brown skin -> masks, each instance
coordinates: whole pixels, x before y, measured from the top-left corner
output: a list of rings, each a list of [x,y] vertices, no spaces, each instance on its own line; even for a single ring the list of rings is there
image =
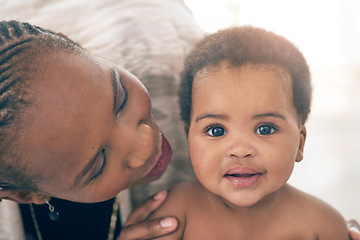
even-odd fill
[[[281,68],[271,65],[245,65],[239,68],[235,68],[227,63],[223,62],[216,67],[207,69],[194,77],[191,115],[188,136],[190,154],[197,180],[184,183],[171,190],[168,199],[151,217],[174,216],[179,219],[179,227],[175,233],[160,239],[273,239],[279,240],[286,239],[349,239],[345,221],[337,211],[325,203],[286,184],[292,172],[295,162],[300,162],[303,158],[303,152],[306,136],[306,129],[301,123],[292,102],[291,81],[289,75]],[[240,174],[256,174],[251,177],[241,177]],[[239,174],[234,177],[228,174]]]
[[[126,71],[90,56],[74,56],[70,62],[68,56],[62,55],[55,60],[48,59],[46,70],[41,73],[37,81],[30,86],[30,95],[36,102],[24,113],[25,125],[17,144],[22,156],[28,167],[44,178],[38,185],[42,193],[47,195],[79,202],[95,202],[109,199],[125,188],[149,182],[154,179],[146,177],[159,158],[162,135],[151,114],[151,104],[148,92],[138,79]],[[128,99],[123,109],[117,115],[114,111],[113,71],[117,72],[118,78],[126,89],[128,93]],[[75,183],[78,175],[97,153],[96,161],[87,173]],[[120,85],[117,99],[116,108],[121,105],[125,98],[125,93]],[[103,158],[105,154],[107,163],[99,175],[100,170],[103,165]]]
[[[177,219],[170,217],[159,218],[151,220],[149,220],[149,216],[158,208],[162,205],[167,196],[167,191],[163,191],[158,193],[153,197],[150,198],[146,201],[140,206],[131,213],[127,220],[124,224],[122,229],[121,234],[117,240],[131,240],[150,239],[168,234],[174,231],[177,227]]]
[[[149,215],[154,211],[162,204],[166,197],[166,192],[160,192],[155,198],[151,198],[133,212],[129,217],[125,224],[120,237],[119,238],[120,240],[131,239],[150,239],[156,236],[167,234],[175,230],[177,226],[177,222],[175,218],[168,217],[149,220]],[[45,58],[47,61],[43,63],[53,65],[52,71],[44,72],[42,76],[43,78],[47,77],[50,78],[54,77],[58,80],[63,80],[62,76],[74,74],[76,77],[79,73],[87,75],[87,72],[91,72],[95,77],[89,76],[83,77],[83,81],[87,79],[94,84],[101,88],[99,89],[110,94],[110,72],[109,67],[115,67],[110,64],[104,62],[104,60],[96,59],[86,54],[81,58],[77,58],[69,64],[70,57],[68,55],[65,62],[64,58],[60,58],[56,63],[49,61],[50,59]],[[51,186],[47,186],[47,183],[43,183],[44,189],[40,192],[15,191],[3,190],[0,191],[0,198],[9,199],[22,203],[28,203],[32,202],[38,204],[44,204],[44,198],[49,199],[49,196],[67,196],[72,199],[81,198],[81,201],[95,201],[95,199],[109,198],[98,194],[98,192],[90,193],[93,187],[89,187],[85,184],[79,188],[80,191],[84,191],[85,195],[91,196],[91,199],[84,199],[77,194],[76,190],[71,190],[70,193],[64,192],[66,188],[66,183],[58,189],[52,189]],[[51,124],[60,124],[55,126],[52,131],[56,136],[57,127],[62,127],[67,132],[67,123],[62,123],[56,118],[51,121],[45,121],[44,119],[50,120],[50,118],[55,116],[46,114],[35,116],[31,116],[31,113],[37,109],[49,107],[46,102],[46,98],[52,98],[58,94],[57,91],[61,90],[45,84],[44,82],[40,82],[38,87],[49,87],[45,91],[52,90],[54,96],[51,94],[44,95],[40,92],[35,91],[34,94],[38,94],[43,104],[36,107],[38,108],[31,109],[28,113],[27,119],[28,124],[33,124],[37,116],[41,121],[40,116],[43,116],[45,123],[44,127],[46,126],[51,129]],[[47,175],[56,174],[53,176],[58,176],[59,171],[57,167],[65,167],[66,163],[64,165],[60,164],[60,166],[52,164],[46,166],[45,169],[39,168],[39,172],[45,172]],[[133,90],[140,95],[140,99],[147,99],[147,94],[140,83],[140,87],[137,83],[138,79],[133,82],[129,81],[132,86],[138,86]],[[89,146],[85,149],[90,149],[88,153],[75,152],[80,156],[85,155],[83,156],[91,155],[90,152],[93,153],[94,149],[91,148],[99,143],[91,142],[90,139],[82,139],[77,141],[85,141]],[[114,118],[114,116],[109,113],[111,107],[107,106],[103,108],[97,101],[92,103],[98,107],[97,111],[103,111],[107,108],[107,113],[104,115]],[[135,184],[151,181],[153,179],[144,179],[135,177],[135,178],[124,182]],[[73,106],[75,102],[70,102],[71,109],[66,109],[68,108],[60,103],[67,104],[60,101],[57,106],[65,111],[76,111],[72,108],[77,106]],[[79,89],[75,88],[71,82],[71,86],[66,86],[66,80],[62,85],[68,90],[65,95],[65,96]],[[84,90],[87,90],[81,94],[91,94],[91,85],[85,84]],[[69,181],[65,181],[64,183],[71,182],[70,179],[74,177],[72,171],[66,171],[64,176],[70,176]],[[78,103],[81,107],[80,111],[85,111],[84,107],[84,103],[82,99],[77,99]],[[110,96],[104,99],[102,95],[98,98],[106,102],[111,105]],[[55,111],[57,115],[55,115],[65,117],[65,119],[69,119],[67,113],[59,113],[59,111]],[[106,195],[112,192],[115,193],[116,191],[110,188],[111,187],[105,186],[106,191]],[[144,172],[149,171],[148,167],[138,167],[139,172]],[[122,188],[123,182],[125,181],[121,181],[113,188]],[[27,133],[28,137],[32,138],[37,137],[30,135],[33,130],[29,129]],[[64,143],[58,145],[62,147],[70,147],[72,145]],[[360,235],[353,232],[352,236],[354,240]],[[66,136],[71,136],[71,140],[76,139],[73,134],[68,133]],[[26,140],[24,136],[22,140],[28,144],[30,140]],[[102,134],[98,132],[91,132],[91,134],[98,134],[101,136]],[[118,177],[123,178],[116,174],[112,174],[112,177]],[[153,126],[152,120],[149,120],[149,126]],[[125,115],[136,114],[131,111]],[[96,84],[97,80],[104,81],[101,83]],[[84,136],[89,136],[90,133],[86,132]],[[29,144],[40,144],[38,141]],[[44,161],[44,158],[39,158],[38,161]],[[72,164],[67,164],[70,165],[70,170],[74,167]],[[144,163],[145,166],[152,165],[149,163]],[[142,161],[136,161],[140,166]],[[62,66],[61,61],[66,65],[66,67]],[[42,141],[43,143],[50,144],[50,142]],[[83,64],[82,67],[74,63]],[[74,67],[79,69],[75,70],[70,70]],[[81,130],[81,126],[74,129]],[[170,214],[165,214],[162,216],[170,216]],[[55,64],[60,64],[57,69]],[[97,95],[97,90],[92,93]],[[20,149],[26,148],[26,146],[20,147]],[[60,181],[55,179],[54,178],[53,182]],[[91,102],[92,98],[86,100]],[[106,181],[99,179],[95,181]],[[54,81],[56,85],[59,81]],[[55,141],[50,136],[50,140]],[[33,157],[34,161],[36,164],[35,157]],[[118,70],[122,72],[124,70],[120,69]],[[128,76],[128,73],[123,73],[127,76]],[[84,84],[80,81],[78,84]],[[72,95],[75,99],[76,101],[76,96]],[[86,162],[83,159],[81,163]],[[97,188],[94,182],[94,188]],[[54,108],[50,105],[51,110]],[[60,139],[64,140],[65,136]],[[82,71],[83,67],[86,71]],[[36,152],[32,154],[40,154]],[[63,96],[60,97],[63,101]],[[55,146],[53,151],[56,151]],[[53,171],[50,174],[49,170]],[[177,213],[172,215],[177,216]],[[114,179],[116,184],[118,182]],[[46,187],[48,190],[44,191]],[[146,103],[149,100],[145,100]],[[97,119],[99,116],[95,116]],[[146,120],[149,117],[145,117]],[[153,131],[157,133],[157,130]],[[52,144],[56,144],[53,141]],[[58,171],[54,171],[55,168]],[[88,123],[90,122],[84,121]],[[83,128],[85,128],[83,124]],[[146,162],[151,160],[147,160]]]
[[[51,197],[56,197],[79,202],[96,202],[105,200],[113,197],[122,190],[137,185],[147,183],[159,177],[146,177],[167,150],[160,144],[164,139],[151,114],[151,102],[147,90],[137,78],[125,70],[83,51],[81,55],[69,54],[57,55],[56,59],[52,57],[42,56],[43,62],[38,66],[44,66],[28,89],[29,95],[34,102],[24,113],[20,137],[16,143],[18,152],[22,159],[20,163],[26,165],[35,174],[39,176],[38,192],[33,192],[1,189],[0,198],[8,199],[23,203],[31,203],[42,204]],[[156,198],[151,198],[134,212],[129,218],[119,239],[146,239],[150,237],[168,233],[174,230],[177,225],[176,219],[170,218],[145,221],[148,215],[164,201],[166,194],[162,193]],[[85,175],[81,179],[77,177],[94,156],[98,156]],[[122,110],[118,111],[125,98],[125,92],[121,85],[127,90],[127,100]],[[114,74],[120,86],[113,88],[113,78]],[[115,105],[114,103],[114,89],[118,92]],[[103,168],[103,152],[106,157],[106,164]],[[165,159],[171,156],[165,154]]]
[[[164,216],[175,216],[179,222],[179,226],[175,233],[159,238],[168,240],[189,239],[207,239],[211,240],[222,239],[236,240],[241,239],[272,239],[277,240],[300,239],[328,239],[332,240],[343,239],[348,239],[347,231],[345,223],[341,215],[330,206],[320,200],[295,189],[286,184],[281,190],[277,192],[277,197],[281,198],[285,197],[289,200],[283,201],[273,202],[270,209],[264,210],[265,205],[258,204],[235,212],[216,198],[201,185],[197,180],[180,184],[170,190],[169,195],[166,201],[151,217],[156,218]]]

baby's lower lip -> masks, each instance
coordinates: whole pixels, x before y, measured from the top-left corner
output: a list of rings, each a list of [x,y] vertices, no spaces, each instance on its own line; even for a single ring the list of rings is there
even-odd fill
[[[172,154],[172,150],[170,145],[166,138],[163,135],[162,138],[161,154],[158,160],[153,168],[146,176],[147,177],[153,177],[159,175],[164,172],[166,168],[170,162]]]
[[[223,176],[228,180],[234,185],[238,186],[239,187],[250,187],[256,184],[263,174],[261,173],[258,173],[254,174],[227,174]]]

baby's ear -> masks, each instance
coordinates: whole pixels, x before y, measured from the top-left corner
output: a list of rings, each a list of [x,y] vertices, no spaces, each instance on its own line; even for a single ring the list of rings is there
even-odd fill
[[[34,192],[15,190],[11,190],[1,189],[0,192],[0,198],[14,201],[20,203],[25,203],[44,204],[45,202],[45,198],[49,198],[49,197],[43,194],[33,193]]]
[[[306,137],[306,127],[304,126],[302,126],[300,130],[300,139],[299,146],[296,157],[295,161],[298,162],[302,161],[303,157],[304,145],[305,145]]]

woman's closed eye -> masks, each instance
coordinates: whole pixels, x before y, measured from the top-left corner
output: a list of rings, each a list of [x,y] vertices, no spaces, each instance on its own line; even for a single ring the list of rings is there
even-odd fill
[[[90,175],[91,176],[90,181],[93,180],[102,174],[103,171],[106,164],[106,158],[105,149],[102,149],[97,156],[94,164],[90,172],[91,172]]]
[[[121,105],[115,109],[117,109],[116,114],[117,115],[121,112],[124,107],[125,106],[128,99],[128,93],[126,89],[124,88],[123,87],[123,91],[124,95],[123,93],[122,96],[120,100],[117,100],[122,104],[118,104],[116,105]]]
[[[114,111],[117,116],[125,106],[128,98],[128,93],[123,84],[122,83],[121,79],[117,71],[114,68],[113,73],[113,77],[114,97]]]

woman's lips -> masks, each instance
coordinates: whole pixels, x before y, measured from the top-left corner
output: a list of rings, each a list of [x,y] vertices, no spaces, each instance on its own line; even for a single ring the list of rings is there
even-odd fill
[[[155,165],[152,169],[146,176],[147,177],[153,177],[159,175],[164,172],[164,171],[168,165],[171,159],[172,154],[172,150],[170,145],[166,138],[163,135],[162,137],[162,141],[161,148],[160,150],[161,154],[158,160]]]
[[[224,176],[227,180],[228,180],[233,184],[239,187],[250,187],[257,183],[258,181],[264,173],[248,168],[236,168],[228,171]]]

